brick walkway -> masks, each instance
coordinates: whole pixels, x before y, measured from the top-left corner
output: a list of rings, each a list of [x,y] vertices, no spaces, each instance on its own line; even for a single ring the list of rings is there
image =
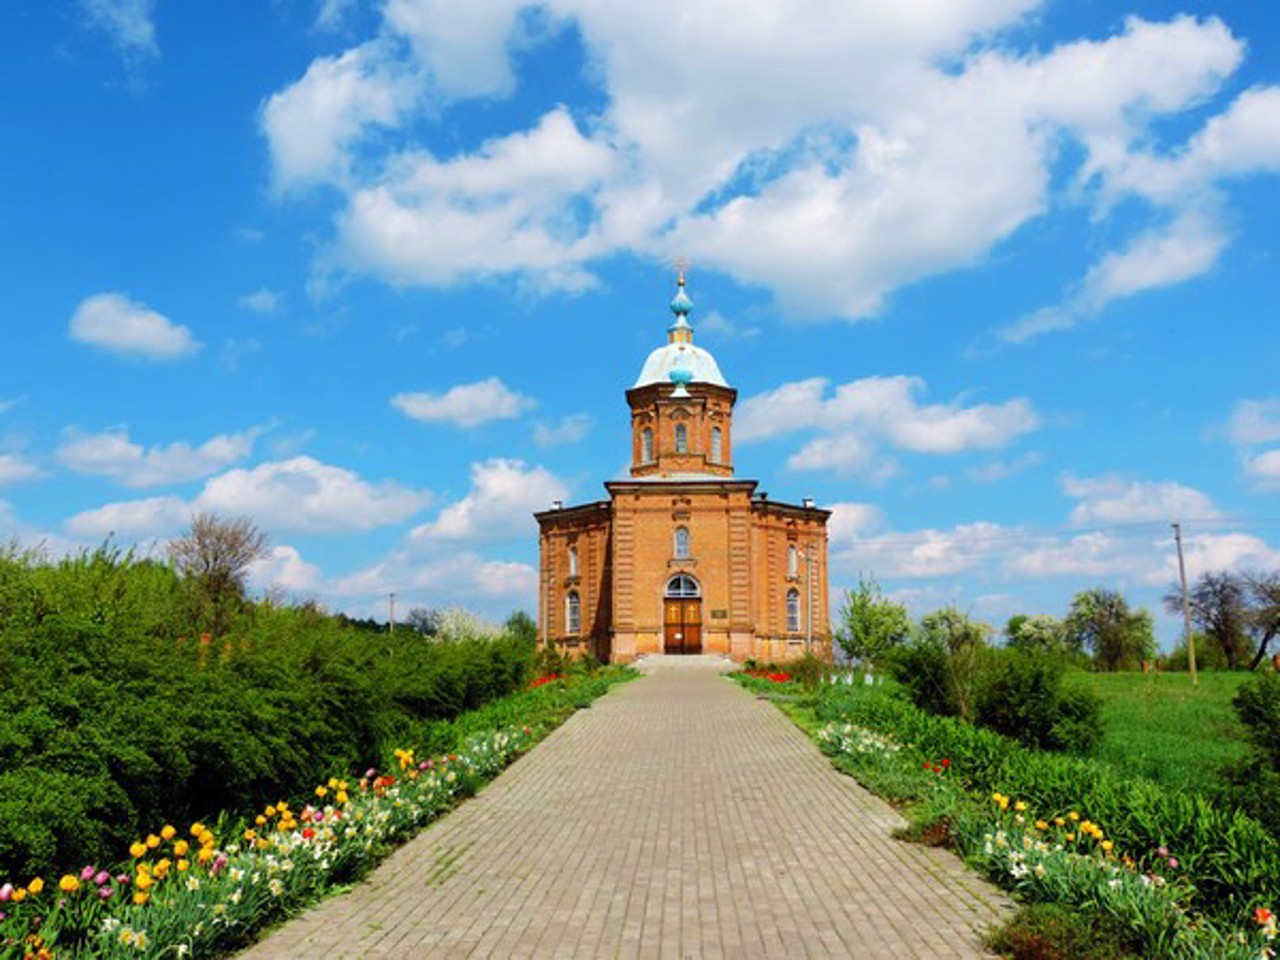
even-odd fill
[[[977,933],[1007,909],[1007,902],[950,854],[890,839],[900,819],[889,807],[834,770],[809,740],[778,711],[719,675],[719,660],[649,661],[646,677],[623,686],[579,713],[481,793],[389,857],[364,883],[291,921],[242,956],[248,960],[287,957],[672,957],[785,957],[930,958],[983,956]]]

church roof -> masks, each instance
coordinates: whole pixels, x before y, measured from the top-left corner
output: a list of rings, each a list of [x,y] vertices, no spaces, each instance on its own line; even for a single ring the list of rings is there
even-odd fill
[[[670,305],[676,319],[668,330],[669,342],[650,353],[632,389],[658,383],[676,383],[679,391],[686,383],[704,383],[729,388],[715,360],[709,352],[692,344],[693,331],[687,319],[694,305],[685,292],[685,280],[682,272],[678,280],[678,290]]]

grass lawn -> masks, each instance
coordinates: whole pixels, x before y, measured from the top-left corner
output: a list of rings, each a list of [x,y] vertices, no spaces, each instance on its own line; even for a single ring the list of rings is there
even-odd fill
[[[1243,730],[1229,701],[1237,688],[1250,673],[1201,672],[1198,686],[1192,686],[1186,673],[1091,673],[1070,673],[1069,682],[1091,689],[1103,698],[1105,736],[1095,756],[1123,770],[1175,786],[1212,790],[1220,768],[1246,754]]]

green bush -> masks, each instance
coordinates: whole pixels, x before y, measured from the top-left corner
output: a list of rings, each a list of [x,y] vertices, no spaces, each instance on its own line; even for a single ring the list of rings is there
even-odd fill
[[[104,549],[56,563],[12,552],[0,556],[0,875],[19,876],[68,869],[116,855],[136,836],[167,820],[194,820],[218,811],[239,812],[313,784],[342,769],[357,771],[380,760],[390,747],[423,742],[439,724],[524,685],[531,672],[534,650],[523,638],[435,642],[408,630],[383,635],[356,630],[317,610],[251,605],[223,637],[199,637],[186,624],[180,582],[169,567]]]
[[[1232,701],[1252,748],[1250,757],[1224,771],[1224,778],[1228,785],[1228,795],[1244,809],[1268,826],[1274,835],[1280,837],[1280,676],[1272,671],[1260,674],[1240,686]]]
[[[1269,906],[1280,900],[1280,843],[1260,822],[1233,808],[1211,802],[1205,798],[1139,778],[1127,777],[1107,765],[1087,758],[1030,750],[1009,738],[954,718],[933,716],[904,701],[875,690],[832,687],[824,691],[815,704],[819,720],[852,723],[885,733],[929,759],[950,759],[949,777],[979,798],[998,792],[1027,802],[1037,816],[1049,818],[1075,811],[1101,825],[1117,847],[1145,867],[1168,873],[1168,865],[1157,862],[1156,850],[1164,846],[1179,862],[1177,877],[1194,889],[1192,908],[1234,923],[1254,906]]]
[[[1065,666],[1061,661],[1039,654],[1009,649],[992,656],[979,675],[975,700],[975,723],[1017,740],[1026,746],[1055,751],[1089,752],[1102,739],[1101,699],[1086,689],[1064,689]]]

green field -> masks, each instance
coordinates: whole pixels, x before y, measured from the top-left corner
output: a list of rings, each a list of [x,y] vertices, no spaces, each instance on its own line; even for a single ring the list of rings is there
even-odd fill
[[[1244,733],[1231,705],[1231,696],[1250,673],[1201,672],[1198,685],[1192,686],[1186,673],[1070,673],[1068,681],[1095,691],[1103,700],[1105,736],[1095,756],[1126,772],[1173,785],[1212,792],[1223,766],[1246,756]]]

